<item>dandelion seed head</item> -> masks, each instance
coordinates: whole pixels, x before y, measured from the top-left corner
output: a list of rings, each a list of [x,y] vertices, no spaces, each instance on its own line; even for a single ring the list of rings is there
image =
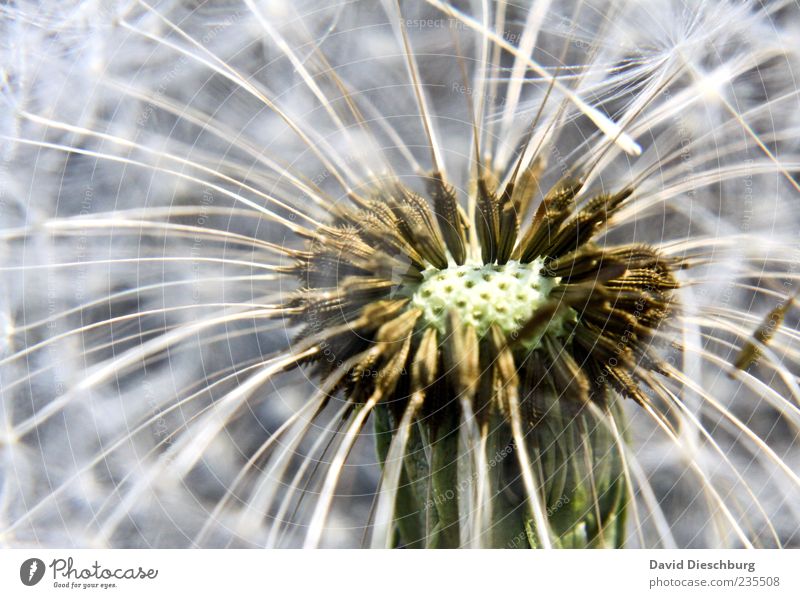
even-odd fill
[[[424,321],[444,335],[447,315],[454,311],[462,324],[474,327],[479,337],[483,337],[492,325],[497,325],[504,334],[514,334],[548,298],[550,291],[560,279],[543,277],[540,272],[544,260],[538,259],[528,264],[522,264],[512,260],[502,265],[465,264],[440,270],[428,268],[422,272],[423,280],[413,292],[411,304],[421,310]]]
[[[453,3],[449,2],[61,2],[48,5],[22,0],[1,8],[0,155],[0,314],[0,539],[14,546],[583,546],[794,546],[800,529],[797,431],[800,427],[797,305],[789,301],[798,284],[797,210],[798,132],[796,34],[800,17],[785,3],[702,2]]]

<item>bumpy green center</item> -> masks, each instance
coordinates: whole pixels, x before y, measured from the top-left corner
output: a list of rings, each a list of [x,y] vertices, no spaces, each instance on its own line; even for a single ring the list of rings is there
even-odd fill
[[[547,299],[551,289],[559,282],[559,278],[547,278],[539,274],[542,266],[541,259],[528,263],[509,261],[506,265],[488,264],[467,264],[440,270],[430,267],[423,272],[424,279],[412,296],[412,305],[420,309],[427,324],[444,333],[447,315],[450,311],[457,313],[462,323],[472,325],[480,337],[495,323],[505,334],[511,334],[521,327]]]

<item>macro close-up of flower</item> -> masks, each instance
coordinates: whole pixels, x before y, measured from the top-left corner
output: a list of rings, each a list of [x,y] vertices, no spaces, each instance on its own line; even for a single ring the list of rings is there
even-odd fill
[[[791,1],[473,0],[77,0],[41,2],[14,0],[0,5],[0,546],[20,548],[800,548],[800,80],[800,7]]]

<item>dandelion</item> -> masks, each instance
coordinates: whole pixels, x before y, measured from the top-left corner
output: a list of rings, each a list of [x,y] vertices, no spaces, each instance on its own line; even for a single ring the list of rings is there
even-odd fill
[[[799,262],[796,55],[792,42],[800,17],[785,4],[630,2],[548,3],[350,2],[68,2],[47,8],[20,1],[2,9],[3,45],[2,275],[0,540],[11,546],[358,546],[418,548],[755,547],[794,546],[799,540],[797,288]]]

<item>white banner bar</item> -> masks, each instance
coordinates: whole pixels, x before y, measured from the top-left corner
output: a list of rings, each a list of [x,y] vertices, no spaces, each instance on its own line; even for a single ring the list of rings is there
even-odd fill
[[[106,596],[110,597],[199,596],[238,598],[252,595],[286,597],[345,595],[349,598],[428,598],[432,596],[486,597],[597,596],[631,597],[690,596],[800,597],[800,552],[771,550],[745,551],[726,550],[534,551],[393,551],[339,550],[315,551],[200,550],[7,550],[0,551],[0,596]]]

